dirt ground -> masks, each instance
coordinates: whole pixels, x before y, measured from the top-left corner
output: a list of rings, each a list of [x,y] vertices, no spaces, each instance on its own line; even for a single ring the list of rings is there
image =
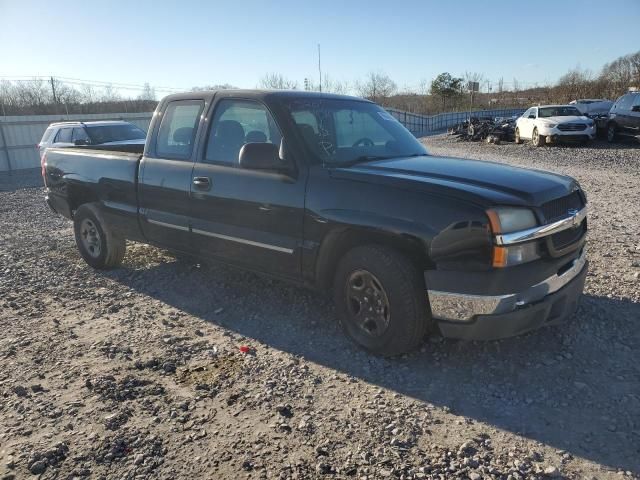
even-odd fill
[[[25,178],[0,180],[0,478],[221,478],[469,478],[640,478],[640,148],[630,143],[611,148],[599,142],[588,148],[469,144],[438,136],[423,139],[432,154],[477,158],[555,171],[575,176],[588,194],[590,209],[589,258],[591,263],[585,294],[576,315],[565,325],[543,329],[517,338],[493,342],[457,342],[431,336],[417,352],[395,359],[374,358],[352,345],[339,330],[330,301],[319,294],[227,267],[180,262],[157,248],[130,243],[123,267],[109,272],[94,271],[82,261],[75,248],[71,223],[52,214],[43,202],[43,188],[29,188]]]

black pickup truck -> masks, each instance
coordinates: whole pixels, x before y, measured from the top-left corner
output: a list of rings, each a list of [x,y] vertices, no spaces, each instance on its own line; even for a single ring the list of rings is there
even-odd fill
[[[119,266],[125,253],[126,240],[143,242],[188,255],[225,262],[332,293],[343,328],[356,343],[377,354],[395,355],[418,346],[426,333],[438,328],[444,336],[465,339],[494,339],[561,322],[574,312],[586,279],[586,197],[576,181],[565,176],[488,162],[432,156],[400,123],[378,105],[360,98],[305,92],[223,90],[172,95],[163,99],[153,115],[144,151],[76,147],[47,150],[42,160],[47,202],[54,211],[73,220],[77,247],[88,264],[97,269]]]

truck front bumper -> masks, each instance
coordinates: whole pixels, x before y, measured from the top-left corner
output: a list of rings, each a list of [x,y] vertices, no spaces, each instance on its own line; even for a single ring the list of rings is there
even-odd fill
[[[588,267],[584,251],[565,267],[545,280],[525,289],[521,292],[497,295],[475,295],[466,293],[446,292],[428,289],[428,296],[433,318],[437,321],[443,336],[468,340],[490,340],[514,336],[543,326],[561,323],[574,313],[583,290]]]

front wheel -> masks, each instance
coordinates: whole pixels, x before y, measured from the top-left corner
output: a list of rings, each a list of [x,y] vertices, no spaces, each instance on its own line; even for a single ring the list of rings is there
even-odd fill
[[[392,356],[408,352],[421,343],[431,321],[426,300],[426,289],[422,274],[407,257],[391,248],[375,245],[355,247],[343,257],[338,267],[334,281],[334,299],[342,327],[348,336],[358,345],[375,354],[386,356]]]
[[[545,138],[544,136],[539,134],[537,128],[534,128],[532,135],[532,144],[536,147],[540,147],[544,145],[545,143]]]
[[[74,230],[76,243],[79,251],[84,260],[92,267],[98,269],[108,269],[116,267],[121,264],[125,254],[126,247],[126,243],[124,239],[114,234],[110,227],[104,222],[98,208],[93,204],[86,204],[79,207],[74,216]]]
[[[610,144],[611,143],[615,142],[617,133],[615,124],[612,123],[607,126],[607,140]]]

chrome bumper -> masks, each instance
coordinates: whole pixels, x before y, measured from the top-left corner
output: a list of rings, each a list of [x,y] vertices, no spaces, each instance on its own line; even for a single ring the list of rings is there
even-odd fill
[[[584,249],[580,256],[574,260],[570,267],[560,274],[556,274],[522,292],[503,295],[492,296],[463,294],[431,290],[427,291],[433,317],[440,320],[463,322],[471,321],[475,315],[482,315],[503,314],[513,311],[522,306],[542,300],[546,296],[559,290],[580,274],[586,263],[586,254]]]

